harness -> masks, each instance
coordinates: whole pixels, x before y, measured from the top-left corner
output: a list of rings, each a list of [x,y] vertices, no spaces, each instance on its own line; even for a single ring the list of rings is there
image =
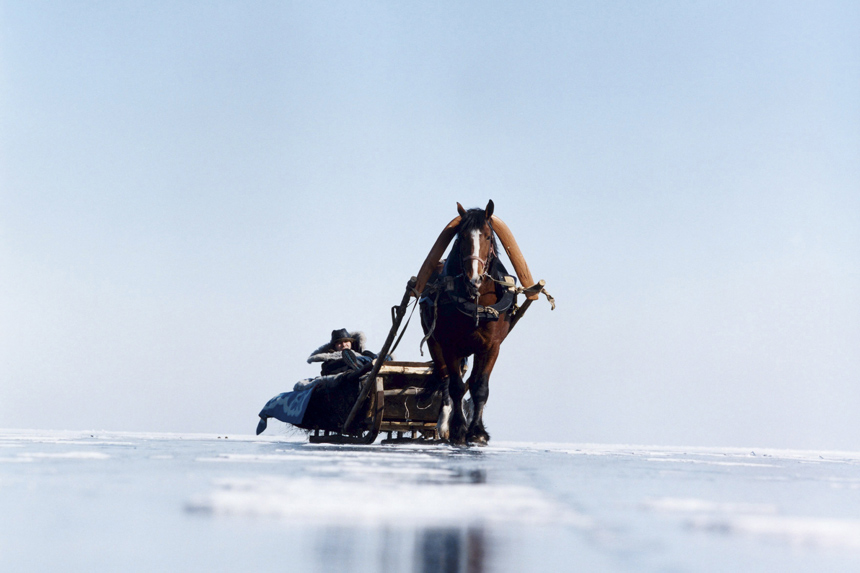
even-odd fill
[[[490,262],[490,272],[482,275],[496,284],[496,294],[499,299],[494,305],[481,305],[477,303],[477,297],[470,297],[466,291],[465,273],[460,273],[455,275],[447,274],[449,267],[445,263],[442,273],[434,282],[427,284],[418,301],[421,304],[427,303],[433,307],[433,320],[419,346],[419,350],[423,357],[423,345],[433,334],[435,330],[439,307],[452,305],[461,313],[475,320],[476,328],[481,321],[498,321],[501,315],[515,307],[517,290],[515,277],[508,275],[506,269],[498,258],[492,258]]]
[[[510,310],[514,305],[517,291],[515,277],[508,275],[506,269],[498,258],[490,259],[489,272],[483,276],[496,284],[496,293],[499,300],[494,305],[481,305],[477,303],[477,298],[470,295],[467,291],[464,272],[455,275],[447,274],[448,266],[446,265],[441,275],[434,282],[427,285],[421,294],[419,302],[433,304],[435,317],[436,306],[443,306],[454,305],[457,310],[464,315],[476,318],[476,321],[484,320],[495,321],[499,319],[500,315]]]
[[[493,321],[498,320],[501,314],[511,309],[515,301],[515,277],[503,275],[499,278],[488,276],[494,283],[505,286],[503,293],[496,304],[484,306],[476,303],[474,298],[466,297],[458,283],[462,281],[463,275],[441,277],[439,281],[431,286],[438,287],[440,295],[436,300],[436,304],[443,305],[456,305],[456,309],[466,316],[475,317],[479,320],[486,320]]]

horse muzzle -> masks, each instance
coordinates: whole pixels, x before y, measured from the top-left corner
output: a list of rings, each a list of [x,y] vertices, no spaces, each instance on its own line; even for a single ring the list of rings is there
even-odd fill
[[[467,292],[472,299],[478,296],[481,287],[483,283],[482,276],[477,276],[479,277],[471,278],[465,277],[467,281],[465,281]]]

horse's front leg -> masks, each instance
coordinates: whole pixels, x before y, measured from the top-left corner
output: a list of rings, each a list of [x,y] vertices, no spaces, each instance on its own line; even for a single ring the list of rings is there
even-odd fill
[[[474,409],[471,423],[466,436],[467,442],[479,445],[486,445],[490,437],[484,426],[482,419],[483,410],[489,396],[489,378],[498,355],[498,345],[485,353],[475,356],[472,372],[469,381],[469,389]]]
[[[448,389],[452,407],[450,423],[450,432],[449,443],[456,445],[466,445],[467,439],[468,424],[463,409],[463,400],[466,388],[462,376],[460,368],[461,359],[454,357],[448,357]]]

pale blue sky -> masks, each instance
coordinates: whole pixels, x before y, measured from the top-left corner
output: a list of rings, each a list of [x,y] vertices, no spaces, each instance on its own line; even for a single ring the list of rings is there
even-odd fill
[[[315,371],[304,359],[336,328],[364,329],[376,348],[387,334],[389,311],[459,202],[470,208],[494,199],[497,214],[513,228],[536,278],[545,278],[560,307],[535,306],[507,341],[493,377],[486,419],[494,438],[514,439],[745,446],[860,448],[860,76],[860,5],[853,2],[676,2],[198,3],[4,2],[0,11],[0,427],[250,433],[264,401]],[[417,360],[419,328],[413,324],[397,355]]]

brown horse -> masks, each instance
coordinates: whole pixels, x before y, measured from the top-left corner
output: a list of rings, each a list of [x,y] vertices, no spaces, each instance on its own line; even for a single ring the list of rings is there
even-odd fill
[[[510,331],[513,299],[510,289],[499,284],[506,272],[497,255],[498,249],[494,235],[492,212],[494,207],[491,199],[486,208],[465,210],[458,202],[460,221],[456,228],[456,239],[444,267],[430,278],[421,298],[421,317],[430,353],[441,380],[443,406],[438,425],[440,437],[460,446],[469,443],[485,445],[490,437],[483,425],[482,416],[489,392],[489,379],[499,353],[500,345]],[[473,413],[469,423],[463,409],[463,398],[467,389],[472,397]],[[468,356],[474,356],[468,384],[462,380],[463,366]]]

